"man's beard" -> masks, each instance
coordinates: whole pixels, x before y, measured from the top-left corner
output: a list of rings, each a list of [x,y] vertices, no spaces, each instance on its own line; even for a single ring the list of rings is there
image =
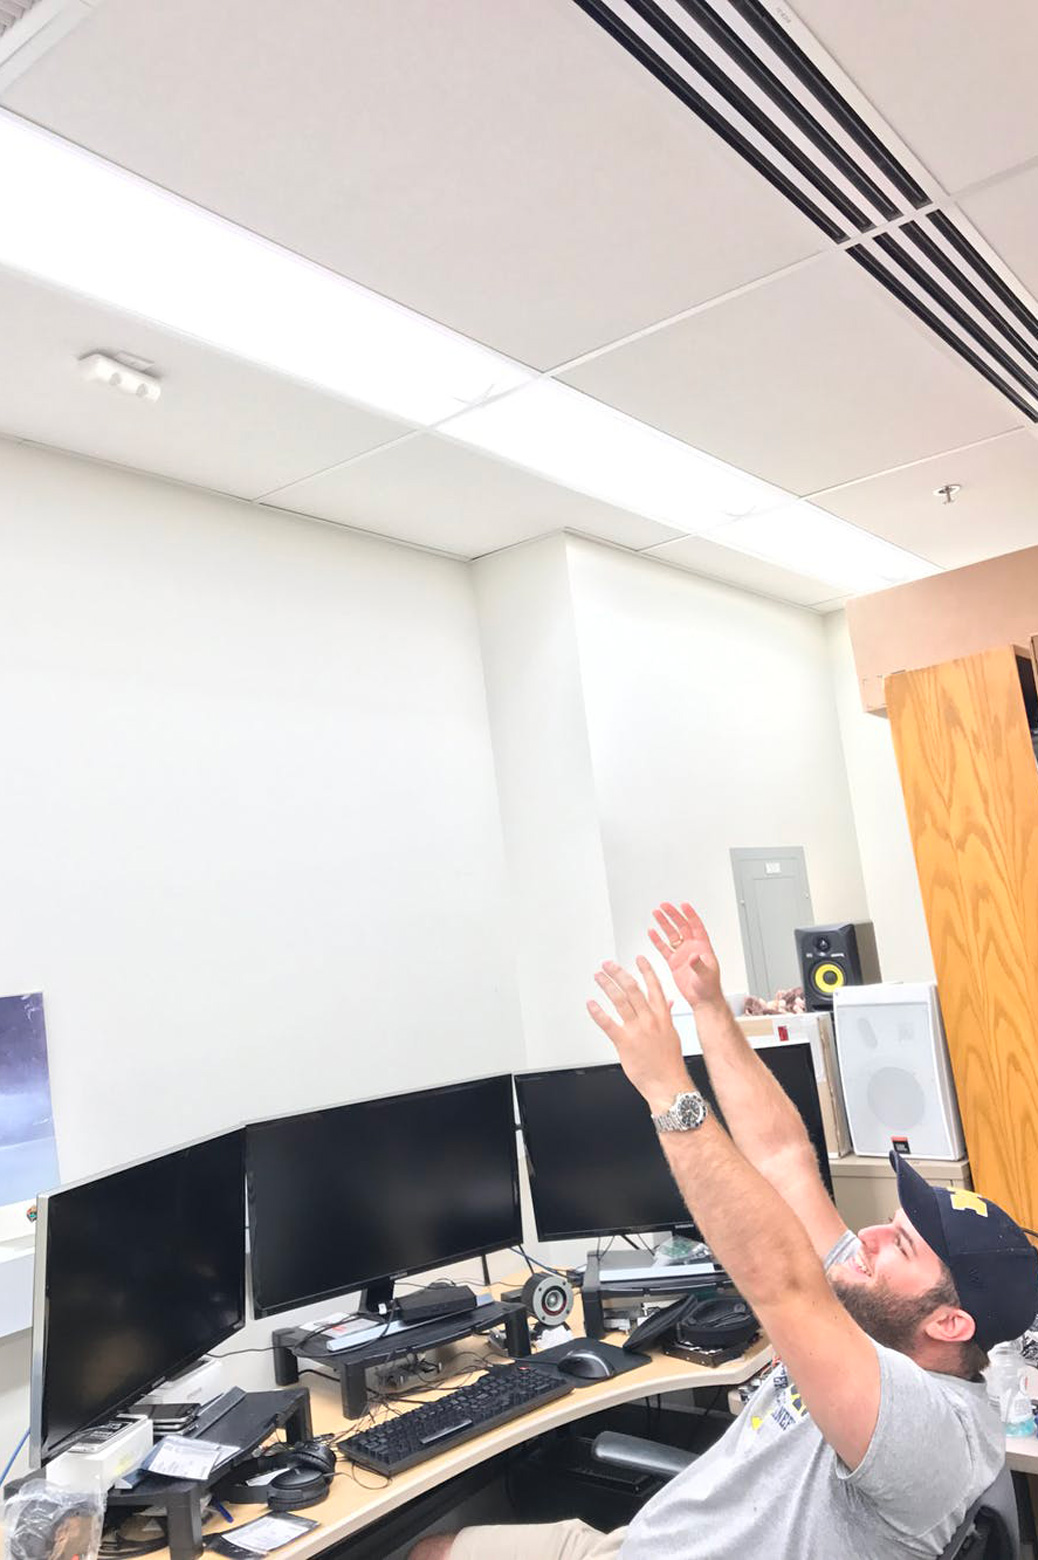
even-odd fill
[[[922,1324],[938,1305],[945,1303],[943,1286],[939,1285],[917,1296],[894,1295],[887,1287],[865,1286],[833,1276],[830,1281],[834,1293],[855,1322],[879,1344],[906,1354],[912,1353]]]

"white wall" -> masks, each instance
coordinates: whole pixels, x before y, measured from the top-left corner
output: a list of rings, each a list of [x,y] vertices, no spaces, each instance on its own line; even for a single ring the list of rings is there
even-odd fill
[[[814,616],[579,539],[556,537],[464,566],[148,479],[1,442],[0,705],[7,741],[0,777],[0,992],[44,989],[62,1170],[68,1180],[241,1119],[492,1071],[608,1059],[605,1043],[583,1011],[598,960],[643,949],[647,910],[662,896],[689,894],[707,917],[733,991],[745,981],[729,847],[802,843],[819,920],[875,916],[887,974],[894,949],[908,948],[903,851],[889,837],[902,813],[886,728],[848,703],[851,676],[838,630]],[[0,1341],[0,1457],[25,1427],[28,1336]],[[855,814],[869,868],[860,872]]]
[[[531,1068],[601,1060],[601,1037],[584,1011],[592,971],[613,949],[614,939],[567,564],[567,538],[559,535],[480,560],[474,570],[520,981],[526,1066]]]
[[[0,701],[5,756],[0,769],[0,991],[44,990],[61,1171],[68,1180],[252,1116],[509,1069],[521,1058],[517,990],[506,913],[502,848],[473,589],[466,566],[189,490],[17,445],[0,442],[0,580]],[[0,1350],[0,1458],[24,1425],[22,1344],[15,1339]]]
[[[745,966],[729,848],[803,845],[817,921],[856,920],[868,915],[852,812],[837,730],[823,620],[808,611],[780,604],[601,546],[570,538],[568,559],[590,746],[618,956],[625,962],[646,949],[647,912],[662,898],[689,897],[703,915],[715,942],[728,991],[745,990]]]
[[[688,895],[698,903],[717,943],[729,991],[745,986],[745,969],[729,848],[741,845],[803,844],[818,919],[862,919],[867,913],[822,619],[807,611],[778,604],[580,539],[555,536],[481,560],[474,569],[519,965],[527,1067],[607,1063],[614,1053],[584,1011],[598,962],[615,952],[625,963],[649,948],[645,934],[651,907],[662,898]],[[578,1261],[586,1243],[565,1243],[541,1251],[548,1261]]]
[[[844,758],[851,792],[862,867],[871,917],[874,921],[882,976],[892,982],[934,979],[932,957],[889,723],[886,718],[864,713],[845,614],[840,611],[824,619]]]

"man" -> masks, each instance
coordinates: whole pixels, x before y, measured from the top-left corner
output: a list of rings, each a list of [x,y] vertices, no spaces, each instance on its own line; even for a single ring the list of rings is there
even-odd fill
[[[717,960],[701,921],[689,905],[663,904],[650,937],[692,1008],[714,1091],[732,1135],[725,1132],[692,1088],[664,993],[648,959],[637,959],[643,984],[612,961],[594,977],[616,1017],[592,1000],[588,1012],[616,1047],[623,1069],[652,1112],[673,1175],[713,1253],[757,1315],[781,1362],[721,1440],[652,1499],[625,1531],[602,1536],[580,1523],[471,1529],[419,1543],[411,1560],[693,1560],[740,1560],[759,1554],[782,1560],[876,1560],[940,1555],[969,1507],[997,1476],[1005,1458],[1002,1430],[979,1375],[990,1345],[1020,1335],[1038,1312],[1038,1254],[1006,1213],[978,1196],[929,1187],[904,1160],[896,1161],[900,1207],[892,1222],[851,1235],[825,1191],[810,1142],[794,1107],[742,1035],[723,998]]]

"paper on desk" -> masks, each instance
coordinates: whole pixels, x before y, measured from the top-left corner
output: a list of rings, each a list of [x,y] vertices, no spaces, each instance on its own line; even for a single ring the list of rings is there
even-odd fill
[[[211,1547],[219,1549],[223,1553],[263,1556],[301,1536],[318,1525],[314,1520],[293,1515],[273,1515],[259,1518],[240,1527],[231,1529],[212,1540]]]
[[[285,1467],[282,1465],[256,1475],[247,1480],[247,1485],[251,1488],[264,1486],[269,1483],[281,1473],[285,1471]]]
[[[217,1465],[238,1453],[239,1447],[175,1435],[167,1435],[158,1442],[143,1464],[150,1472],[168,1477],[195,1480],[206,1480]]]
[[[538,1351],[542,1349],[549,1348],[570,1341],[573,1335],[568,1327],[560,1324],[554,1327],[545,1329],[538,1340],[537,1347]]]

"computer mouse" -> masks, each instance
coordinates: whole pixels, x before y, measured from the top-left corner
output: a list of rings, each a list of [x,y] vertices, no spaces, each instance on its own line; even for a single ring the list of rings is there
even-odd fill
[[[609,1362],[590,1349],[572,1351],[556,1363],[558,1370],[564,1374],[583,1379],[600,1380],[609,1379],[613,1374],[613,1369]]]

